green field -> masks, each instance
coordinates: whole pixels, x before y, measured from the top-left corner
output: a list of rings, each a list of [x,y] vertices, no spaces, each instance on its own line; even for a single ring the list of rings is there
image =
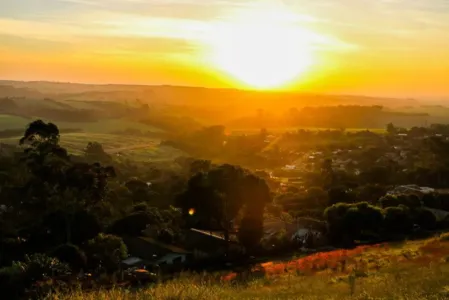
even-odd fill
[[[0,114],[0,130],[13,129],[24,128],[33,120],[16,116]]]
[[[158,128],[138,122],[122,119],[104,119],[97,122],[60,122],[62,121],[53,122],[61,129],[80,129],[86,132],[99,133],[109,133],[118,131],[122,131],[128,129],[136,129],[144,131],[161,132],[162,130]],[[18,129],[22,128],[25,130],[26,126],[35,119],[29,119],[17,116],[2,114],[4,115],[0,115],[0,130],[13,129]]]
[[[170,147],[160,146],[160,140],[156,139],[141,137],[100,133],[69,133],[65,134],[62,134],[60,144],[64,147],[71,153],[77,155],[82,154],[83,150],[89,142],[97,142],[102,144],[106,152],[117,157],[130,159],[136,161],[151,161],[172,160],[177,157],[184,155],[182,151]],[[15,137],[13,138],[8,138],[0,139],[0,143],[13,144],[18,144],[19,137]]]

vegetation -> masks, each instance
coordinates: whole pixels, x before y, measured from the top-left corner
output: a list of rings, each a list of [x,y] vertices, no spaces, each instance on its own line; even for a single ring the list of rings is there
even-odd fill
[[[239,292],[243,298],[294,298],[298,295],[305,299],[385,298],[444,299],[446,259],[449,254],[445,236],[427,239],[449,229],[449,192],[448,125],[434,124],[424,127],[410,127],[429,117],[426,113],[396,111],[372,103],[362,106],[349,103],[330,105],[326,101],[313,107],[293,107],[293,102],[270,112],[255,107],[237,108],[234,117],[216,112],[224,107],[208,105],[201,108],[172,102],[152,106],[142,100],[106,102],[92,95],[92,101],[85,101],[76,93],[70,96],[53,95],[54,99],[35,100],[11,96],[1,99],[0,143],[0,290],[9,298],[124,298],[131,297],[130,286],[141,286],[134,296],[149,299],[191,298],[234,299]],[[187,271],[193,278],[178,277]],[[377,130],[365,130],[372,127],[384,127]],[[18,122],[11,125],[5,118]],[[235,128],[246,128],[244,134]],[[394,248],[401,240],[402,246]]]
[[[348,251],[336,251],[317,254],[287,262],[269,262],[253,267],[252,271],[245,271],[221,275],[209,274],[181,274],[177,279],[133,292],[118,288],[106,291],[84,292],[73,291],[67,294],[55,294],[49,299],[127,299],[131,297],[135,299],[251,299],[295,299],[299,297],[305,299],[372,299],[446,299],[448,295],[448,278],[449,266],[447,262],[449,247],[446,236],[418,242],[408,242],[401,244],[385,244],[361,247]]]

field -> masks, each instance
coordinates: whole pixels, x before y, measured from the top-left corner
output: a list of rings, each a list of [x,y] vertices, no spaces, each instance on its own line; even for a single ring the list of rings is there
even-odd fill
[[[332,128],[326,127],[328,128],[314,127],[279,127],[277,128],[267,128],[268,132],[279,134],[285,132],[292,132],[300,130],[317,131],[335,130],[339,130],[339,128]],[[260,129],[250,128],[233,128],[228,130],[234,135],[249,134],[254,134],[260,132]],[[384,128],[345,128],[345,131],[350,132],[367,131],[365,130],[371,131],[379,134],[387,132]]]
[[[80,129],[86,132],[99,133],[109,133],[118,131],[122,131],[128,129],[136,129],[144,131],[161,132],[162,130],[158,128],[138,122],[134,122],[129,120],[121,119],[105,119],[97,122],[63,122],[59,121],[54,123],[61,129]],[[0,130],[13,129],[25,129],[27,125],[37,118],[30,119],[17,116],[11,115],[0,114]]]
[[[160,140],[151,138],[101,133],[68,133],[66,134],[62,134],[60,144],[64,147],[71,153],[77,155],[82,154],[83,150],[89,142],[97,142],[103,145],[103,147],[107,153],[123,158],[128,158],[137,161],[159,161],[172,160],[177,157],[182,156],[184,152],[170,147],[160,146]],[[13,144],[17,144],[20,137],[15,137],[13,138],[8,138],[0,139],[0,143]]]
[[[142,131],[161,132],[159,128],[128,120],[120,119],[111,119],[94,122],[55,122],[60,129],[80,129],[85,132],[79,133],[67,133],[61,135],[61,145],[66,148],[73,154],[81,154],[83,150],[89,142],[98,142],[103,145],[106,152],[124,158],[129,158],[136,161],[160,161],[171,160],[179,156],[183,155],[182,151],[169,147],[159,147],[160,140],[152,138],[113,134],[115,132],[122,131],[128,129],[137,129]],[[22,129],[25,131],[26,126],[34,120],[11,115],[0,115],[0,130],[13,129]],[[7,138],[0,138],[0,143],[13,144],[17,144],[20,136]]]
[[[136,290],[115,289],[107,291],[99,291],[90,293],[74,292],[67,294],[53,294],[49,299],[185,299],[306,299],[449,299],[449,235],[446,234],[429,240],[359,247],[353,250],[318,253],[304,258],[294,259],[289,262],[271,262],[263,264],[243,273],[211,274],[191,275],[185,274],[170,282]]]
[[[23,128],[23,129],[33,120],[25,118],[17,116],[10,115],[0,114],[0,130],[13,129]]]

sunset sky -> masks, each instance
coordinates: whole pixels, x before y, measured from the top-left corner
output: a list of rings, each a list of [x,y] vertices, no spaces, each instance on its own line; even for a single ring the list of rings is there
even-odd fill
[[[304,90],[319,92],[401,96],[449,96],[449,0],[286,0],[282,1],[234,0],[0,0],[0,79],[62,81],[66,82],[160,84],[189,85],[213,87],[268,88],[282,82],[277,88]]]

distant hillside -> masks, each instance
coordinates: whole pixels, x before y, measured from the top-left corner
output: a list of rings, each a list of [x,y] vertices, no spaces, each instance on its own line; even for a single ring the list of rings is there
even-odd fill
[[[306,126],[360,128],[383,128],[387,123],[392,122],[399,126],[420,126],[437,122],[444,123],[449,122],[449,110],[424,107],[417,100],[344,95],[325,95],[295,92],[259,91],[173,86],[113,85],[95,85],[68,83],[0,81],[0,113],[29,118],[42,118],[54,121],[83,122],[94,122],[106,119],[121,119],[126,118],[158,127],[162,126],[163,130],[174,131],[199,128],[203,125],[224,125],[234,128],[249,128]],[[382,113],[354,115],[350,109],[347,113],[336,113],[340,106],[384,107]],[[287,116],[292,109],[302,110],[307,107],[311,113],[299,114],[294,121]],[[315,107],[330,107],[331,113],[325,110],[310,110]]]
[[[282,107],[320,105],[336,105],[340,104],[351,105],[374,105],[393,106],[418,105],[417,100],[344,95],[325,95],[295,92],[261,91],[255,91],[232,89],[220,89],[196,87],[169,86],[121,85],[95,85],[71,83],[35,82],[0,81],[0,86],[4,86],[4,91],[0,90],[0,97],[40,97],[44,96],[66,100],[70,99],[83,100],[133,101],[137,99],[148,102],[172,104],[207,105],[215,106],[229,105],[240,106],[245,108],[270,105],[275,104]],[[9,86],[9,91],[5,89]]]

